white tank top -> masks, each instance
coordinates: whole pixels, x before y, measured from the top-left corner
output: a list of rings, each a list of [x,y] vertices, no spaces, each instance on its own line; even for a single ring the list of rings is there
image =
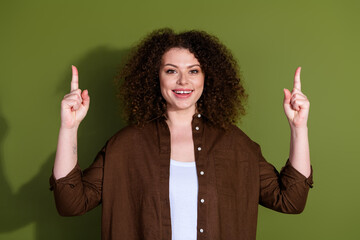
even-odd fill
[[[195,162],[180,162],[171,159],[170,162],[169,195],[170,201],[172,235],[172,240],[197,240],[197,213],[198,191],[198,182]]]

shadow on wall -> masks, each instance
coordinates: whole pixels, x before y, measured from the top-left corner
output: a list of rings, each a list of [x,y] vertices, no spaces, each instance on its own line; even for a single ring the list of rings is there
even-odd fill
[[[55,151],[46,159],[42,160],[43,165],[36,176],[15,192],[11,188],[4,172],[3,150],[5,137],[9,131],[8,125],[0,110],[0,187],[1,191],[0,204],[1,221],[0,228],[0,233],[11,232],[31,224],[35,224],[35,236],[28,239],[46,240],[50,239],[54,240],[61,239],[75,240],[82,239],[100,239],[101,227],[101,206],[82,216],[76,217],[62,217],[57,214],[52,193],[49,189],[49,179],[53,165]],[[66,75],[56,90],[63,95],[69,93],[71,77],[71,63],[79,68],[79,80],[80,88],[88,88],[91,99],[90,109],[79,131],[78,141],[80,167],[84,168],[91,164],[97,152],[115,132],[124,126],[124,121],[120,118],[118,103],[115,96],[115,90],[113,82],[114,77],[122,60],[128,53],[130,49],[116,50],[100,47],[95,49],[77,62],[69,63],[69,69],[64,76]]]

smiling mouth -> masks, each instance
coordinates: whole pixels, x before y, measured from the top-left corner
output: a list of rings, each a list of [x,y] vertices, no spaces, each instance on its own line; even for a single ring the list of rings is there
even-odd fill
[[[193,92],[193,90],[173,90],[174,93],[182,95],[187,94],[189,94]]]

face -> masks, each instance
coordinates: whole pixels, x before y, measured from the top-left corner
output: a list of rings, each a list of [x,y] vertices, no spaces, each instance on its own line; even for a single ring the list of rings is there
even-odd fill
[[[202,93],[204,86],[204,74],[201,69],[200,64],[193,54],[189,50],[181,48],[172,48],[163,55],[159,74],[161,93],[167,103],[167,111],[180,111],[185,110],[195,112],[196,104]]]

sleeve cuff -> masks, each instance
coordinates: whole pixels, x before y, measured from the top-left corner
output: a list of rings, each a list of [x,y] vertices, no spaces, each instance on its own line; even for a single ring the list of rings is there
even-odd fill
[[[77,163],[74,168],[64,177],[60,178],[56,180],[53,173],[52,174],[50,177],[49,181],[50,185],[50,191],[53,191],[55,187],[59,184],[68,184],[71,186],[75,186],[76,183],[80,181],[81,181],[82,172],[80,167]]]
[[[281,173],[281,174],[291,178],[292,182],[294,183],[303,182],[311,188],[313,188],[313,169],[311,165],[311,171],[309,177],[306,178],[304,175],[294,168],[288,159],[285,166],[282,168]]]

